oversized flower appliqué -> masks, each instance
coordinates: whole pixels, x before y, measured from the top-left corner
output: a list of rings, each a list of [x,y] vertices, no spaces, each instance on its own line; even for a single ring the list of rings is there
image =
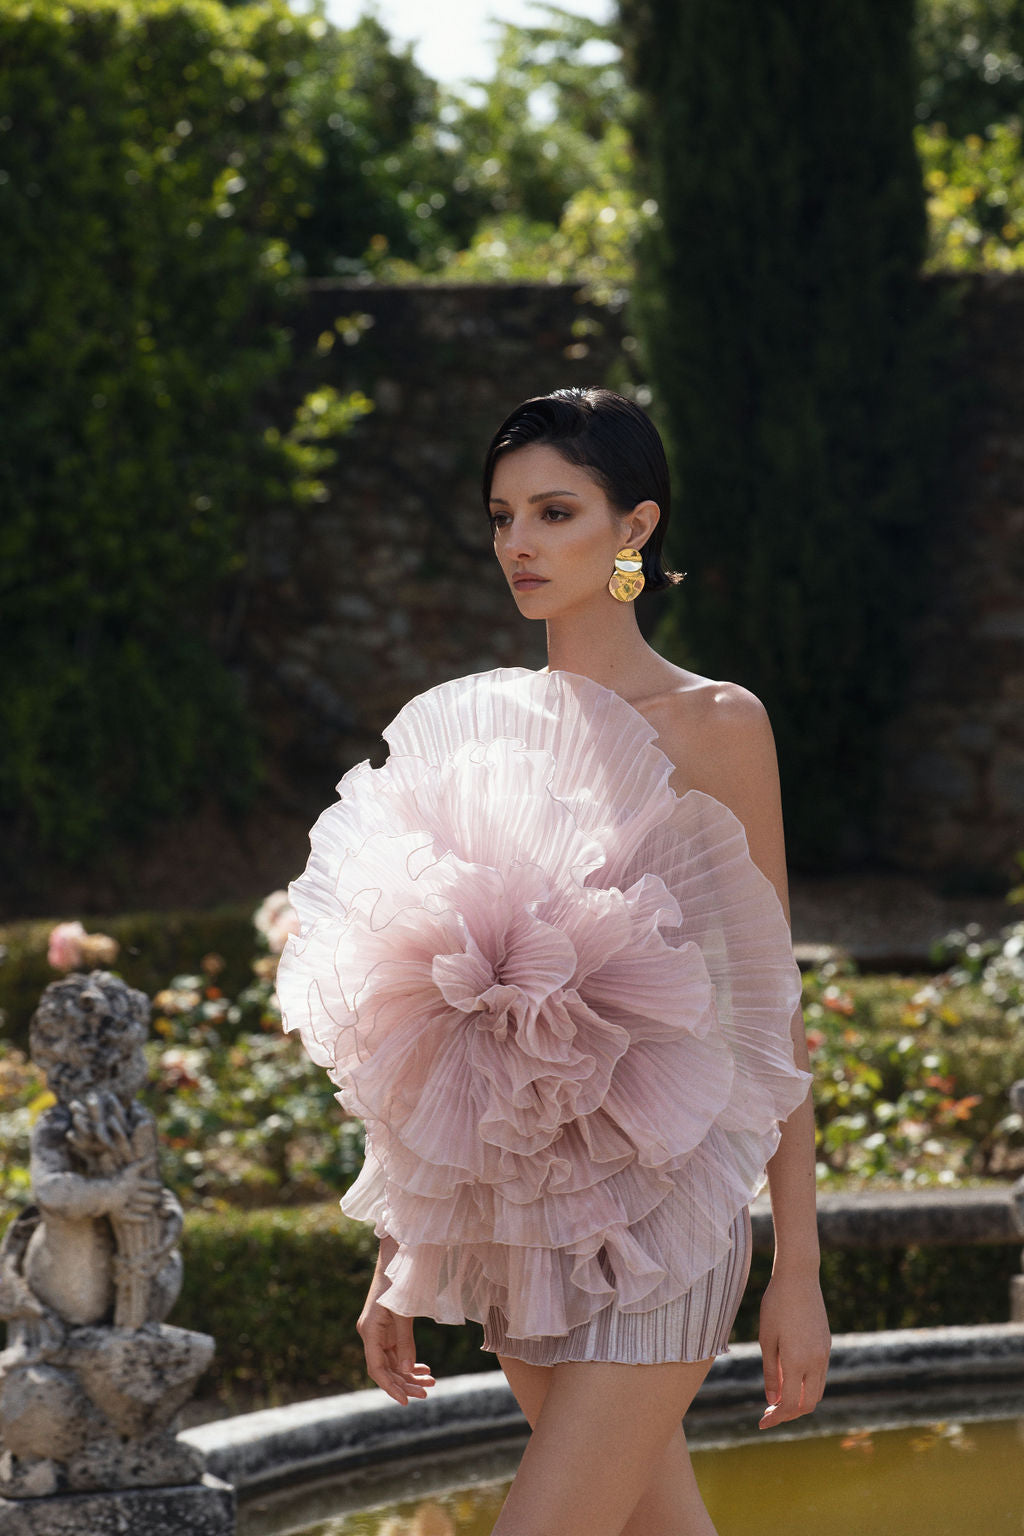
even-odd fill
[[[397,1238],[388,1306],[450,1322],[502,1305],[517,1337],[557,1333],[594,1315],[614,1294],[623,1310],[644,1310],[681,1295],[728,1247],[734,1217],[756,1190],[777,1137],[777,1120],[804,1096],[788,1030],[800,986],[778,897],[750,860],[741,826],[723,805],[695,791],[679,800],[666,785],[671,765],[652,743],[653,729],[625,700],[585,678],[510,669],[442,685],[406,707],[386,733],[393,753],[382,769],[353,768],[313,831],[310,864],[290,892],[302,931],[289,939],[277,978],[284,1019],[339,1085],[342,1104],[367,1122],[369,1155],[343,1209]]]
[[[503,741],[466,748],[435,769],[394,764],[400,788],[388,830],[375,830],[342,858],[334,879],[345,917],[320,918],[304,942],[322,946],[346,1006],[334,1027],[330,1067],[345,1107],[371,1122],[383,1122],[405,1168],[438,1158],[438,1125],[447,1127],[446,1156],[453,1172],[534,1194],[565,1178],[566,1128],[606,1164],[637,1155],[666,1156],[665,1134],[638,1148],[627,1094],[640,1061],[632,1060],[616,1093],[616,1069],[630,1050],[660,1054],[659,1072],[705,1077],[699,1111],[679,1117],[669,1135],[676,1155],[691,1148],[727,1097],[732,1078],[732,1059],[724,1040],[712,1036],[714,996],[700,950],[692,942],[670,947],[661,930],[680,924],[679,906],[658,877],[648,874],[625,890],[583,883],[601,872],[603,848],[548,789],[553,769],[550,754]],[[401,828],[413,809],[421,825]]]

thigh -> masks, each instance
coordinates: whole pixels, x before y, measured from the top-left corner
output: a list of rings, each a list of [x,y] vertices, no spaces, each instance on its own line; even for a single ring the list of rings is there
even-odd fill
[[[619,1536],[660,1468],[684,1414],[710,1367],[710,1360],[694,1363],[639,1365],[564,1362],[550,1368],[526,1367],[551,1372],[547,1383],[515,1373],[532,1412],[540,1401],[533,1432],[493,1536]]]
[[[518,1403],[532,1430],[536,1426],[550,1383],[554,1367],[537,1365],[514,1358],[498,1355],[498,1361]]]
[[[622,1529],[621,1536],[715,1536],[715,1529],[703,1501],[694,1473],[683,1427],[679,1426],[673,1434],[644,1491]]]

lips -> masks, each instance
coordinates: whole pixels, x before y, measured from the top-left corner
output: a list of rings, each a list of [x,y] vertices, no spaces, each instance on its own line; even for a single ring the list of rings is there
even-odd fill
[[[512,577],[512,584],[517,590],[522,589],[530,589],[546,583],[547,578],[540,577],[531,573],[520,573]]]

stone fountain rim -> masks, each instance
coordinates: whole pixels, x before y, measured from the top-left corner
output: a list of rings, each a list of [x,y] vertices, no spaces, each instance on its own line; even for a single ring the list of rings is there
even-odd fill
[[[233,1484],[243,1497],[292,1482],[304,1482],[361,1468],[420,1456],[459,1444],[481,1444],[525,1434],[526,1425],[501,1371],[488,1371],[440,1380],[427,1398],[402,1407],[378,1388],[339,1394],[210,1422],[182,1432],[179,1438],[203,1454],[207,1473]],[[811,1426],[850,1416],[863,1406],[899,1396],[903,1411],[922,1411],[971,1387],[973,1410],[982,1403],[985,1388],[998,1397],[1015,1392],[1024,1402],[1024,1322],[838,1335],[834,1341],[828,1389]],[[716,1359],[686,1422],[712,1429],[764,1405],[760,1350],[756,1344],[740,1344]]]

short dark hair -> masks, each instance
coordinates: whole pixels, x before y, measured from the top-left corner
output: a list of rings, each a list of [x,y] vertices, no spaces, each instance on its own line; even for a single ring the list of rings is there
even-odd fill
[[[663,569],[661,554],[671,508],[670,474],[662,441],[650,418],[633,401],[608,389],[594,386],[565,388],[521,402],[505,419],[489,444],[483,470],[483,501],[488,515],[494,471],[500,456],[529,445],[552,445],[566,461],[591,473],[615,509],[626,513],[642,501],[651,500],[659,504],[660,519],[642,549],[644,582],[652,592],[667,588],[682,580],[681,574]]]

